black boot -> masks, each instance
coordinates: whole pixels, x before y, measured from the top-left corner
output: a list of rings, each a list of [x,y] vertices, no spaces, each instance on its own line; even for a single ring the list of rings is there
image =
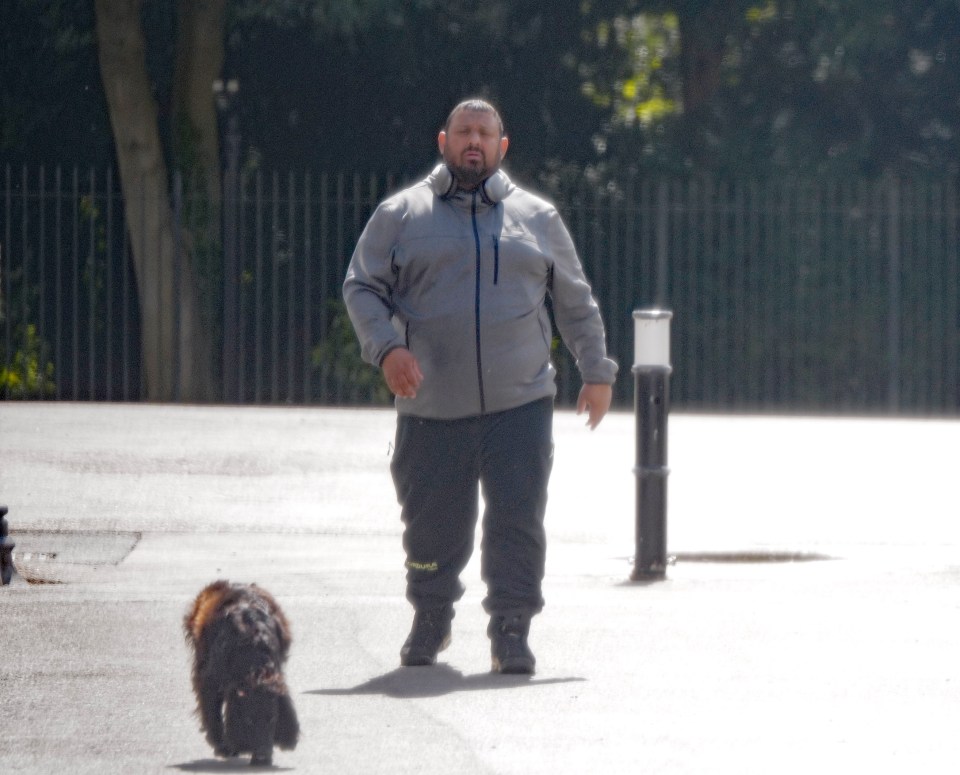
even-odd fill
[[[488,635],[491,639],[492,671],[507,674],[525,674],[532,675],[535,671],[536,660],[527,643],[531,616],[524,613],[513,613],[509,614],[493,614],[488,627]]]
[[[418,610],[415,614],[412,628],[400,652],[402,666],[429,666],[436,662],[437,654],[451,644],[451,623],[454,613],[452,605],[447,605],[439,608]]]

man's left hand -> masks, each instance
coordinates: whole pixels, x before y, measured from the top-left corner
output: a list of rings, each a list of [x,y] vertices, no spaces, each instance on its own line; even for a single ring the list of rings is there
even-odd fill
[[[580,392],[577,405],[577,415],[581,414],[585,411],[589,412],[587,424],[591,430],[595,429],[608,411],[612,401],[612,385],[594,383],[592,384],[584,384]]]

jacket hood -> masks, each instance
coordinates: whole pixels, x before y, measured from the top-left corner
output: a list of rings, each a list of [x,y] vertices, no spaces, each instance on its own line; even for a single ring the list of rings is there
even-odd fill
[[[502,168],[482,182],[479,189],[481,197],[486,204],[492,205],[503,200],[516,188]],[[446,200],[454,196],[459,190],[456,179],[445,163],[439,163],[425,180],[433,192],[442,199]]]

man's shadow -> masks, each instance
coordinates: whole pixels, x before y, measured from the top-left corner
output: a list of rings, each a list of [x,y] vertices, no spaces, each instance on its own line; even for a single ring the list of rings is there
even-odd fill
[[[442,663],[428,668],[414,667],[401,667],[351,688],[311,690],[303,694],[332,696],[379,695],[401,699],[437,697],[457,692],[494,690],[513,688],[543,686],[552,684],[585,681],[579,677],[536,679],[528,675],[507,675],[489,672],[465,676],[462,672]]]

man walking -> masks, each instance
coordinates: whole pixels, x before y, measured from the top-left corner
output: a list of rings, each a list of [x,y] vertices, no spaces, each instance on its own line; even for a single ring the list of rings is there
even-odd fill
[[[494,672],[532,674],[536,663],[527,641],[531,618],[541,610],[546,547],[544,518],[553,451],[552,428],[555,371],[550,361],[552,330],[546,302],[549,295],[557,328],[575,358],[584,383],[578,399],[577,413],[587,412],[590,429],[597,427],[609,408],[617,365],[607,357],[603,322],[568,232],[552,204],[514,185],[499,167],[509,145],[499,113],[489,102],[473,98],[454,107],[437,139],[443,161],[426,179],[388,198],[375,210],[357,244],[343,286],[344,298],[366,361],[380,367],[396,402],[398,417],[392,473],[402,513],[408,599],[415,609],[413,627],[401,650],[401,665],[431,665],[450,642],[454,606],[465,590],[459,578],[472,553],[480,486],[485,504],[482,527],[481,572],[488,591],[482,605],[491,617],[488,629]]]

